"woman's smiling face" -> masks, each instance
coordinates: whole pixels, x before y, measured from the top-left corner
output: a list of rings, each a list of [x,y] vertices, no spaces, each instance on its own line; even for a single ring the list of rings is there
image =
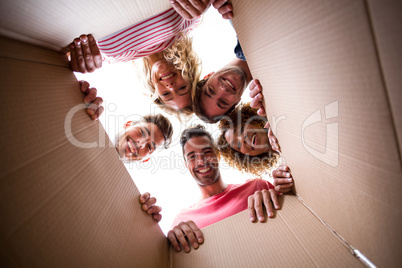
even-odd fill
[[[192,84],[190,81],[186,81],[182,76],[180,71],[176,70],[174,66],[170,64],[165,60],[161,60],[153,65],[151,73],[152,81],[156,92],[162,102],[166,105],[173,109],[179,110],[192,105],[191,92]]]
[[[267,134],[267,129],[262,128],[254,124],[245,124],[245,126],[237,126],[235,129],[231,128],[225,132],[225,138],[228,143],[233,149],[246,155],[254,156],[266,153],[271,150]]]

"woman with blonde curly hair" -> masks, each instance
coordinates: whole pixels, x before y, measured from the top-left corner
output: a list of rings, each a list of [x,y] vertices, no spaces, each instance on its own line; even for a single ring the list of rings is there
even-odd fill
[[[245,104],[240,104],[219,122],[219,128],[222,132],[218,139],[217,143],[222,157],[228,162],[230,166],[236,168],[241,171],[251,173],[255,175],[260,176],[268,171],[277,161],[279,157],[278,153],[273,150],[269,142],[269,138],[275,138],[270,130],[264,127],[267,122],[266,118],[257,114],[257,110],[250,107],[249,103]]]
[[[187,36],[182,35],[172,46],[160,52],[147,56],[143,58],[143,69],[146,80],[146,85],[152,94],[152,101],[170,114],[180,114],[189,115],[193,113],[192,105],[195,88],[200,76],[200,61],[192,46],[192,40]]]
[[[181,113],[188,114],[192,113],[192,92],[199,79],[200,69],[200,62],[192,47],[192,40],[185,35],[201,23],[201,15],[209,8],[210,3],[199,2],[196,6],[193,2],[185,3],[184,7],[179,2],[171,1],[173,8],[167,10],[119,31],[100,39],[97,43],[93,35],[82,35],[74,40],[69,46],[70,52],[70,65],[72,70],[84,73],[93,71],[102,66],[102,61],[115,62],[124,62],[144,57],[144,65],[146,72],[148,89],[152,92],[152,98],[154,102],[170,113]],[[225,14],[231,14],[232,6],[224,1],[220,1],[219,4],[213,4],[225,19]]]

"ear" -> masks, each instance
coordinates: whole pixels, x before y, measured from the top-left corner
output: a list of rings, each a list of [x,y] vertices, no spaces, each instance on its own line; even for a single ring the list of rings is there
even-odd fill
[[[145,159],[144,159],[140,161],[140,163],[144,163],[149,161],[151,159],[149,158]]]
[[[126,122],[123,126],[124,129],[126,129],[132,125],[133,125],[133,121],[130,121]]]
[[[183,160],[185,167],[188,168],[186,161],[187,160]]]
[[[211,77],[215,72],[212,72],[208,73],[205,77],[204,75],[203,79],[207,79]]]

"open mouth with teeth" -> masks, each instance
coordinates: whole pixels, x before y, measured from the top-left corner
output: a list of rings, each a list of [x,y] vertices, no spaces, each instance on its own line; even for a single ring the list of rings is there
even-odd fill
[[[175,77],[176,75],[176,73],[175,72],[171,72],[171,73],[164,74],[160,76],[160,80],[163,81],[167,81]]]
[[[138,156],[138,149],[136,145],[136,144],[131,137],[127,137],[126,140],[127,144],[126,147],[126,151],[128,154],[133,156],[136,157]]]
[[[197,170],[197,173],[204,175],[207,174],[212,171],[212,167],[208,166],[209,167],[202,168]]]
[[[254,133],[251,138],[251,142],[253,146],[256,146],[257,144],[257,137],[256,133]]]
[[[234,93],[236,92],[236,89],[233,83],[231,83],[233,82],[225,78],[222,78],[223,82],[228,86],[230,90]]]

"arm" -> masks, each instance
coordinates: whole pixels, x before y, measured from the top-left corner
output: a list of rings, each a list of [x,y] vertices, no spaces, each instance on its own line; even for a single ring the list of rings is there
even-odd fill
[[[275,187],[275,190],[281,193],[286,193],[292,190],[293,183],[293,179],[288,166],[280,166],[280,167],[272,172],[273,177],[274,181],[273,183]]]
[[[140,196],[139,200],[142,205],[141,206],[144,211],[149,215],[152,215],[152,218],[157,222],[158,222],[162,219],[162,215],[160,214],[161,210],[162,210],[160,206],[156,206],[156,201],[157,201],[155,197],[151,197],[151,195],[147,192]]]
[[[201,15],[206,12],[210,6],[211,2],[215,9],[217,9],[224,19],[231,19],[233,16],[233,11],[232,13],[233,8],[231,4],[226,0],[212,0],[214,1],[206,0],[171,0],[170,2],[172,6],[178,14],[187,20],[191,20]]]
[[[90,116],[92,120],[98,120],[100,116],[104,110],[104,107],[102,106],[103,100],[101,97],[97,97],[97,92],[96,88],[90,88],[90,84],[88,82],[84,81],[80,81],[79,83],[81,92],[86,95],[85,96],[83,100],[83,101],[87,106],[86,113]]]
[[[193,221],[189,221],[185,222],[182,222],[177,225],[171,230],[168,233],[167,237],[174,248],[178,252],[180,252],[182,247],[187,254],[191,251],[191,244],[194,249],[197,249],[204,241],[203,235],[200,229],[196,225]]]
[[[75,38],[69,46],[70,52],[70,67],[73,71],[78,72],[85,73],[89,72],[90,73],[102,67],[102,57],[98,46],[94,37],[90,35],[82,35],[78,38]]]
[[[273,205],[277,210],[281,208],[277,197],[278,195],[274,189],[264,190],[255,192],[254,195],[250,195],[248,198],[248,204],[249,218],[251,222],[254,222],[257,217],[259,222],[263,222],[265,220],[264,213],[264,207],[266,211],[269,218],[274,217],[274,212]]]

